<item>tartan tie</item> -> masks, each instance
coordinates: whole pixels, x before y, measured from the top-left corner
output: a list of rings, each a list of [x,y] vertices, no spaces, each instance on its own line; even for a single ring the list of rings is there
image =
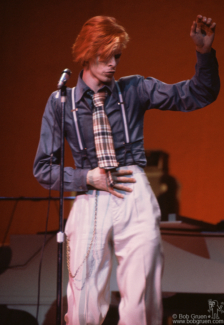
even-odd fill
[[[118,161],[117,163],[116,157],[113,140],[111,128],[109,121],[104,109],[104,104],[107,94],[106,92],[97,92],[92,97],[94,106],[93,113],[93,129],[95,145],[98,162],[98,166],[103,169],[107,170],[107,175],[109,184],[112,188],[114,184],[112,179],[111,172],[108,170],[114,168],[118,166]]]

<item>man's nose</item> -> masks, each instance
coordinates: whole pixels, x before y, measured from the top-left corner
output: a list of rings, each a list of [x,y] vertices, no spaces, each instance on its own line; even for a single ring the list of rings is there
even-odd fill
[[[109,61],[109,66],[116,67],[117,63],[117,62],[114,56],[112,56]]]

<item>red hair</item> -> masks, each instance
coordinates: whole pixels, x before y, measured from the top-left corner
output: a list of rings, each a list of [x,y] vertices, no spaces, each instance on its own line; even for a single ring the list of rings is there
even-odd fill
[[[88,20],[83,26],[80,33],[77,38],[72,48],[73,57],[75,62],[80,62],[82,66],[85,66],[88,61],[95,58],[99,56],[100,60],[105,60],[109,58],[115,51],[120,50],[126,47],[127,42],[129,41],[129,37],[127,33],[124,28],[117,23],[115,18],[111,17],[103,16],[97,16]]]

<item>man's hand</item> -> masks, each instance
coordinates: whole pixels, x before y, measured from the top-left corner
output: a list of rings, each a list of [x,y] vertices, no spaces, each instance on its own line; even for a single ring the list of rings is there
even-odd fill
[[[132,189],[127,186],[118,183],[135,183],[136,181],[135,179],[130,177],[125,177],[128,175],[132,175],[132,171],[130,170],[119,170],[115,172],[111,172],[112,177],[115,184],[114,187],[112,187],[108,186],[108,182],[107,175],[105,170],[98,167],[94,169],[87,172],[87,184],[92,186],[97,189],[106,191],[120,198],[124,198],[124,195],[123,195],[115,190],[116,189],[122,190],[128,192],[132,192]]]
[[[201,53],[207,53],[211,51],[212,44],[214,39],[216,24],[217,23],[212,22],[212,19],[198,15],[196,19],[193,23],[191,27],[190,35],[192,38],[196,46],[196,50]]]

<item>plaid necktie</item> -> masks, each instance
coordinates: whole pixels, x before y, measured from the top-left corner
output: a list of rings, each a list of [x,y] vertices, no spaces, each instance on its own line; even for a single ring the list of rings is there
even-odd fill
[[[107,94],[106,92],[98,92],[92,96],[93,100],[94,107],[93,112],[93,129],[95,145],[98,162],[98,166],[103,169],[107,170],[108,181],[110,186],[114,185],[111,174],[109,170],[114,168],[118,166],[118,161],[117,163],[116,157],[113,140],[111,128],[109,121],[104,109],[104,104]]]

